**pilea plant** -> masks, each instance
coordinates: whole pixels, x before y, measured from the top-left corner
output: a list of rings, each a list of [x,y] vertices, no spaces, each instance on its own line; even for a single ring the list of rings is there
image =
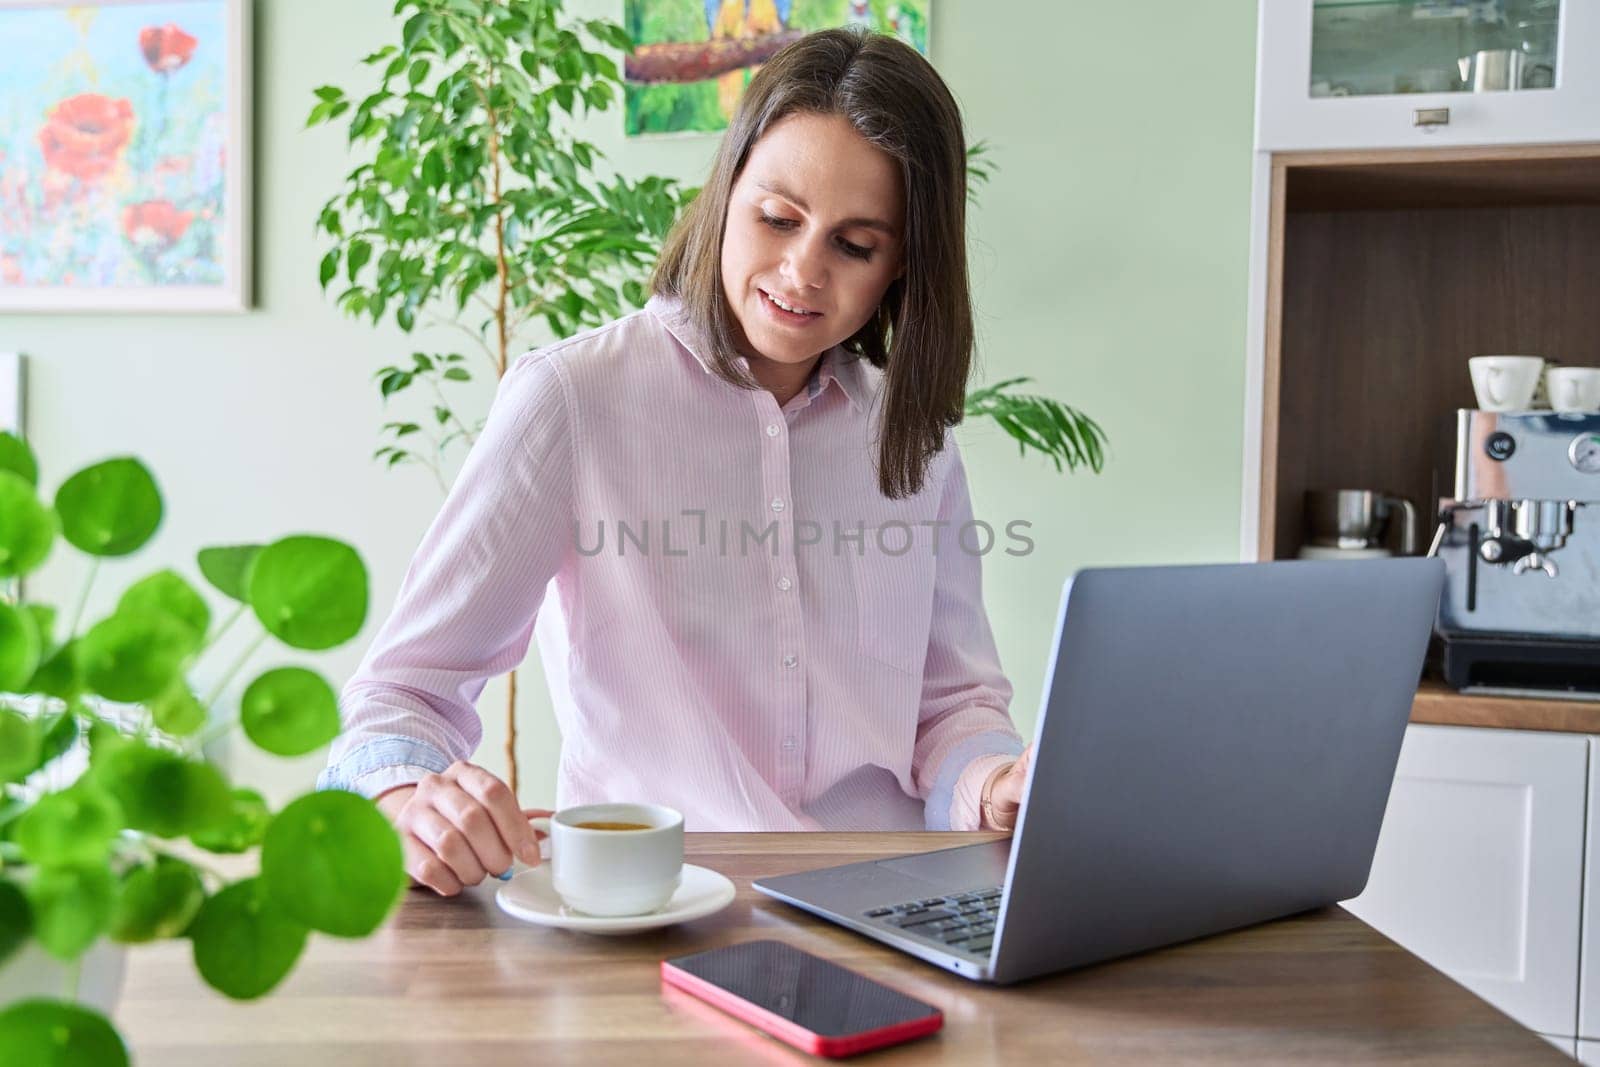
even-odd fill
[[[37,458],[17,436],[0,433],[0,820],[0,971],[29,940],[62,961],[77,961],[101,937],[128,944],[178,936],[190,940],[197,971],[208,984],[234,998],[267,994],[292,968],[313,930],[345,937],[365,937],[382,923],[405,886],[401,846],[391,825],[366,798],[343,792],[310,793],[273,813],[257,791],[233,786],[203,747],[236,728],[262,750],[285,757],[308,753],[332,740],[340,726],[334,691],[318,673],[300,666],[277,666],[258,675],[243,691],[235,714],[218,706],[231,681],[269,638],[306,652],[333,648],[356,635],[367,613],[367,574],[359,554],[339,541],[311,535],[201,550],[198,571],[231,610],[215,625],[210,600],[174,570],[162,569],[128,585],[107,617],[79,626],[101,560],[133,554],[148,542],[162,522],[164,506],[156,481],[139,460],[113,457],[67,477],[47,505],[37,490]],[[126,1064],[126,1048],[107,1018],[75,1002],[76,971],[60,994],[0,1006],[0,1063]],[[82,593],[69,623],[50,605],[29,601],[20,584],[63,541],[91,559]],[[189,673],[225,632],[248,613],[262,630],[201,697],[191,688]],[[259,873],[231,881],[208,864],[204,853],[242,853],[259,848]]]

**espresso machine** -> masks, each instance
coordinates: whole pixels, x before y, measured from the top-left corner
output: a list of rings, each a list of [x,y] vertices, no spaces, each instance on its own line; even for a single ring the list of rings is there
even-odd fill
[[[1457,411],[1454,438],[1454,496],[1440,499],[1439,524],[1428,553],[1445,560],[1447,576],[1435,628],[1436,663],[1445,681],[1457,690],[1600,700],[1600,415],[1530,411],[1498,412],[1464,409]]]

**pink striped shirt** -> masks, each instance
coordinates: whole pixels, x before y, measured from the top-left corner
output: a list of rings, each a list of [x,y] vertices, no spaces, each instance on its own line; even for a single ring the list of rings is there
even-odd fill
[[[824,354],[807,386],[780,410],[771,392],[736,388],[710,372],[705,346],[674,299],[656,296],[639,313],[520,357],[501,382],[487,424],[411,563],[393,610],[341,698],[344,725],[319,784],[374,795],[471,756],[482,738],[474,706],[488,678],[516,668],[536,632],[562,737],[555,805],[641,799],[677,807],[691,830],[972,829],[979,825],[977,795],[986,776],[1024,747],[1007,712],[1012,690],[1001,669],[981,597],[979,537],[957,537],[972,513],[963,466],[951,435],[916,496],[890,501],[876,487],[874,425],[881,373],[838,347]]]

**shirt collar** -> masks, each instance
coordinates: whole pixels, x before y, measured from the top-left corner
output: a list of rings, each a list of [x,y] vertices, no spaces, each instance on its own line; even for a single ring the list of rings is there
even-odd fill
[[[708,338],[689,318],[679,297],[657,293],[648,298],[645,309],[655,316],[706,373],[714,373],[714,367],[707,353],[713,350]],[[860,357],[837,345],[824,352],[814,376],[808,384],[808,398],[815,400],[831,381],[836,383],[854,408],[859,409],[863,406],[865,384],[862,374]],[[740,355],[734,362],[743,370],[748,371],[748,360]]]

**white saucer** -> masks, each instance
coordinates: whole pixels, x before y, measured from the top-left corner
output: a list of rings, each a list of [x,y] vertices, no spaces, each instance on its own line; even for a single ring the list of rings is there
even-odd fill
[[[727,877],[710,869],[689,864],[684,864],[680,886],[666,905],[657,911],[642,915],[618,917],[596,917],[573,911],[563,904],[553,888],[549,862],[524,870],[496,891],[496,900],[502,910],[519,919],[536,924],[589,933],[610,935],[633,933],[697,919],[721,910],[734,900],[736,887]]]

